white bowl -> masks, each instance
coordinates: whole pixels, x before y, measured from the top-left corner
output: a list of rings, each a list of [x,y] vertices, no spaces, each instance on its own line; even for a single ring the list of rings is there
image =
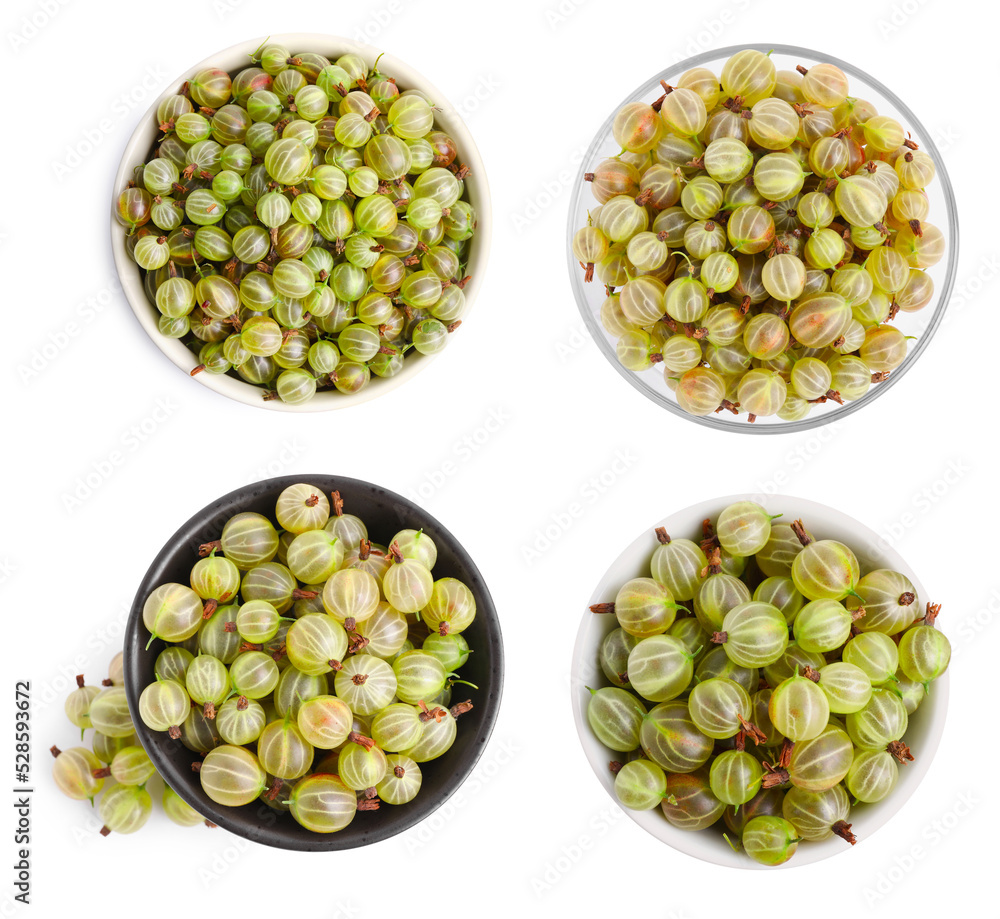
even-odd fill
[[[358,54],[371,66],[381,54],[380,69],[397,80],[402,89],[419,89],[435,102],[435,127],[448,133],[456,142],[458,158],[472,169],[465,181],[465,197],[476,210],[478,225],[470,246],[466,273],[472,277],[464,289],[467,308],[462,318],[466,321],[483,281],[490,246],[492,215],[489,190],[483,163],[470,132],[455,109],[438,89],[409,65],[369,45],[345,38],[318,33],[290,33],[247,40],[219,52],[192,66],[170,84],[166,91],[151,105],[127,143],[114,182],[112,208],[138,165],[145,163],[159,133],[154,112],[164,97],[176,94],[183,83],[201,69],[213,66],[233,73],[251,64],[249,55],[265,43],[281,44],[293,51],[315,51],[333,59],[348,52]],[[395,389],[426,368],[437,355],[412,354],[406,357],[402,371],[390,378],[372,377],[370,382],[357,394],[344,394],[335,390],[320,392],[304,404],[290,405],[277,400],[263,401],[263,389],[228,374],[198,373],[193,379],[219,393],[247,404],[276,411],[304,413],[334,410],[363,403]],[[145,295],[140,267],[126,253],[124,230],[111,215],[111,243],[117,271],[129,305],[150,338],[171,361],[188,374],[198,363],[196,355],[180,340],[164,337],[157,328],[158,311]]]
[[[816,539],[831,538],[843,542],[855,552],[863,573],[877,567],[888,567],[906,575],[914,585],[921,604],[931,598],[918,577],[895,550],[888,547],[874,531],[841,512],[821,504],[796,497],[735,495],[706,501],[674,513],[652,525],[623,551],[599,581],[586,606],[612,600],[620,586],[629,579],[649,575],[649,564],[655,546],[654,527],[662,525],[673,538],[701,539],[701,523],[706,517],[714,520],[723,508],[739,500],[755,500],[774,514],[783,513],[782,523],[801,518]],[[910,719],[905,739],[916,759],[899,767],[899,781],[893,792],[881,802],[853,807],[849,818],[860,847],[904,805],[927,773],[943,732],[948,700],[948,673],[934,682],[931,691]],[[588,608],[584,613],[575,644],[571,673],[573,715],[586,756],[608,794],[617,801],[609,761],[623,757],[600,744],[585,718],[590,688],[609,685],[598,664],[599,646],[606,634],[618,626],[614,616],[592,614]],[[764,868],[728,845],[717,826],[696,833],[678,829],[669,823],[660,810],[638,811],[623,808],[635,823],[669,846],[708,862],[731,867]],[[823,842],[803,842],[785,867],[793,867],[817,862],[851,848],[835,835]]]

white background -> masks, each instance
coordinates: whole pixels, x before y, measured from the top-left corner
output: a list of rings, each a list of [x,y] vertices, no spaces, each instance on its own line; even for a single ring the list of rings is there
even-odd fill
[[[155,917],[252,897],[263,913],[290,903],[314,916],[469,915],[625,914],[696,919],[730,911],[930,916],[992,889],[996,825],[993,667],[1000,593],[995,551],[994,317],[998,267],[993,162],[998,139],[989,95],[998,84],[994,29],[978,3],[873,0],[862,7],[736,1],[702,4],[593,0],[478,5],[380,0],[341,4],[174,0],[167,4],[16,1],[6,6],[0,41],[7,80],[1,229],[4,272],[5,522],[0,541],[0,596],[7,624],[3,689],[12,700],[14,679],[32,679],[34,691],[33,913],[100,915],[125,903]],[[505,632],[508,660],[503,712],[476,775],[432,822],[367,850],[317,855],[268,851],[219,830],[178,829],[158,814],[138,836],[100,838],[87,805],[61,798],[50,781],[48,746],[75,742],[60,709],[72,675],[83,670],[96,683],[119,644],[126,609],[150,560],[176,527],[215,496],[267,475],[314,471],[361,477],[417,498],[465,543],[492,588]],[[957,190],[964,246],[950,316],[919,364],[874,406],[830,430],[761,439],[707,431],[668,415],[635,393],[604,360],[584,331],[566,282],[564,248],[568,188],[560,177],[621,97],[654,72],[707,47],[757,41],[806,45],[849,59],[898,92],[936,137]],[[191,64],[241,39],[290,31],[323,31],[364,38],[412,63],[464,110],[488,169],[495,211],[493,248],[485,289],[452,346],[411,384],[357,409],[317,416],[281,415],[230,402],[185,378],[145,337],[116,286],[108,239],[109,190],[122,147],[152,99]],[[607,564],[639,533],[668,512],[718,494],[775,490],[826,501],[888,536],[944,606],[939,623],[955,644],[948,726],[933,768],[906,808],[875,836],[825,863],[784,871],[746,873],[703,864],[648,837],[607,799],[582,755],[570,715],[568,670],[583,604]],[[124,460],[87,495],[78,484],[116,449]],[[0,872],[0,913],[14,915],[9,867]],[[3,806],[4,859],[13,865],[12,808]],[[567,526],[559,523],[575,502],[583,512]]]

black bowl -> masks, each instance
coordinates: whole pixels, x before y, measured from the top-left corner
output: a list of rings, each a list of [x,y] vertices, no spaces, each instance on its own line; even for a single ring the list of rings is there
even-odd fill
[[[147,571],[133,603],[125,635],[124,670],[126,690],[138,737],[164,780],[197,811],[216,824],[250,840],[280,848],[314,851],[354,848],[383,840],[414,826],[442,805],[472,772],[491,734],[499,709],[503,678],[503,647],[497,612],[477,566],[448,530],[424,510],[402,496],[364,481],[327,475],[295,475],[269,479],[237,489],[200,510],[171,537]],[[149,730],[138,716],[138,699],[143,689],[154,680],[154,662],[166,644],[158,639],[145,648],[149,636],[142,621],[143,602],[152,590],[164,582],[188,583],[191,566],[197,561],[199,545],[219,537],[225,521],[240,511],[256,511],[274,520],[274,505],[282,489],[303,481],[327,491],[340,490],[346,511],[362,517],[374,542],[384,542],[402,528],[422,529],[433,538],[439,552],[434,577],[451,576],[462,580],[476,597],[477,613],[474,622],[464,633],[473,651],[461,675],[480,688],[463,687],[475,706],[460,718],[456,743],[444,756],[421,765],[423,779],[420,792],[412,802],[399,806],[385,804],[375,812],[359,812],[348,828],[333,834],[317,834],[299,825],[289,814],[281,814],[259,801],[238,808],[222,807],[206,796],[190,765],[201,757],[164,733]]]

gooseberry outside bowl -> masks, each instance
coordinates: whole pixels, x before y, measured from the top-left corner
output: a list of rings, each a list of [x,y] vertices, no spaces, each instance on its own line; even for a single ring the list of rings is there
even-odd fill
[[[802,431],[844,418],[869,404],[897,383],[925,350],[941,322],[955,281],[959,236],[956,202],[944,161],[931,136],[910,109],[891,90],[855,66],[825,53],[789,45],[747,44],[707,51],[670,66],[634,90],[608,115],[583,159],[569,206],[567,252],[571,286],[584,322],[607,361],[639,392],[668,411],[706,427],[753,434],[770,434]],[[615,338],[606,331],[600,321],[600,309],[606,295],[599,278],[585,283],[582,269],[572,253],[572,239],[577,230],[587,224],[588,211],[598,204],[583,176],[605,158],[621,152],[610,131],[615,115],[623,105],[636,101],[652,102],[662,94],[661,80],[671,85],[684,72],[695,67],[706,67],[718,74],[724,62],[736,52],[748,49],[769,53],[778,70],[794,70],[796,66],[827,62],[840,67],[850,79],[850,95],[874,103],[879,113],[895,117],[921,149],[933,157],[937,175],[927,190],[930,206],[928,221],[942,230],[946,240],[946,255],[937,265],[927,270],[936,285],[933,300],[915,313],[899,313],[893,324],[908,336],[916,337],[903,363],[883,382],[872,386],[863,398],[841,405],[831,402],[816,406],[807,418],[786,422],[776,416],[760,417],[751,425],[744,414],[737,416],[725,411],[707,416],[694,416],[682,410],[664,379],[663,370],[658,364],[642,372],[629,371],[618,362]]]
[[[169,539],[144,576],[132,606],[124,640],[124,671],[126,692],[137,735],[165,782],[206,819],[252,841],[286,849],[317,851],[353,848],[381,841],[414,826],[442,805],[472,772],[490,737],[499,709],[504,672],[503,649],[498,617],[487,586],[473,560],[447,529],[425,511],[402,496],[364,481],[328,475],[294,475],[265,480],[230,492],[196,513]],[[374,541],[386,540],[403,528],[422,529],[435,540],[439,555],[433,571],[435,578],[449,576],[462,580],[475,595],[477,610],[474,622],[464,633],[473,651],[461,675],[480,688],[463,687],[474,707],[460,718],[455,745],[441,757],[421,765],[422,785],[416,799],[403,806],[383,804],[377,812],[359,812],[347,828],[332,834],[313,833],[300,825],[288,814],[278,814],[260,800],[238,808],[220,806],[207,797],[190,765],[201,758],[179,741],[145,726],[138,714],[138,699],[144,687],[155,681],[154,662],[167,643],[157,638],[147,649],[148,634],[141,617],[145,599],[154,588],[165,582],[187,583],[201,543],[218,538],[225,521],[238,512],[255,511],[274,520],[275,501],[283,489],[302,481],[327,491],[340,490],[347,511],[363,519]]]
[[[736,495],[705,501],[672,514],[657,522],[630,544],[609,567],[585,605],[613,600],[620,586],[634,577],[649,577],[649,564],[655,546],[654,527],[662,525],[673,538],[701,539],[701,523],[706,517],[715,520],[724,507],[741,500],[756,500],[772,514],[782,514],[780,523],[801,519],[816,539],[835,539],[848,545],[856,554],[863,574],[880,566],[900,571],[910,579],[922,604],[933,598],[903,558],[872,530],[838,510],[797,497]],[[879,803],[853,806],[849,820],[861,848],[903,806],[926,775],[943,733],[948,701],[948,673],[938,678],[911,719],[904,739],[914,753],[915,761],[899,766],[899,780],[893,792]],[[587,723],[586,712],[591,689],[611,685],[605,678],[597,660],[603,638],[618,625],[614,615],[593,614],[586,606],[574,646],[571,675],[573,717],[586,756],[607,793],[617,802],[609,761],[626,755],[614,753],[599,742]],[[622,808],[638,825],[667,845],[707,862],[729,867],[748,868],[765,867],[729,847],[717,825],[702,831],[684,831],[671,825],[658,807],[646,812]],[[852,848],[835,835],[823,842],[803,842],[784,868],[812,864]]]
[[[122,191],[126,188],[135,167],[145,163],[159,135],[155,112],[162,99],[179,92],[181,85],[201,69],[214,66],[232,73],[251,65],[250,55],[264,43],[280,44],[294,51],[314,51],[332,59],[346,53],[358,54],[371,66],[380,57],[380,68],[397,80],[401,89],[421,89],[435,104],[435,126],[455,139],[459,160],[472,169],[465,181],[465,197],[475,209],[478,223],[468,249],[469,257],[465,272],[471,279],[465,287],[466,308],[462,319],[467,320],[483,282],[492,237],[492,214],[488,182],[483,163],[472,136],[455,107],[425,77],[404,62],[369,45],[338,36],[315,33],[288,33],[245,41],[221,51],[186,69],[147,110],[127,143],[113,185],[111,229],[112,252],[123,291],[136,318],[159,349],[187,374],[198,364],[197,356],[181,340],[164,337],[158,329],[159,312],[146,296],[141,268],[128,256],[125,246],[126,230],[114,219],[114,205]],[[426,368],[437,355],[424,355],[413,352],[406,357],[402,370],[390,379],[373,376],[368,384],[356,394],[345,394],[335,390],[317,392],[313,398],[301,404],[287,404],[278,399],[263,401],[264,388],[248,383],[234,374],[199,373],[193,379],[224,396],[256,407],[285,412],[307,413],[333,410],[363,403],[393,390]]]

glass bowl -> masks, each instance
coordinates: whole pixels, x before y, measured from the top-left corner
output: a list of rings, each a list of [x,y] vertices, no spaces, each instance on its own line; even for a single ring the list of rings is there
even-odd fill
[[[374,484],[350,478],[322,474],[284,476],[241,487],[198,511],[169,539],[151,565],[137,591],[127,623],[124,644],[125,689],[139,740],[164,780],[180,796],[210,821],[254,842],[287,849],[313,851],[353,848],[384,840],[415,825],[441,806],[472,772],[487,743],[499,710],[504,672],[502,639],[496,609],[479,569],[457,539],[433,517],[408,499]],[[463,632],[474,652],[462,668],[463,676],[479,687],[454,700],[471,699],[474,708],[462,716],[455,744],[442,756],[421,765],[422,789],[410,803],[398,806],[385,804],[375,812],[357,814],[347,828],[331,834],[314,833],[297,823],[288,813],[279,814],[259,800],[241,807],[224,807],[209,799],[190,766],[201,757],[177,740],[148,728],[137,715],[139,695],[155,679],[154,664],[166,643],[159,638],[149,643],[142,616],[144,602],[152,589],[166,582],[188,583],[191,568],[198,559],[198,545],[218,537],[225,522],[236,513],[253,510],[274,520],[275,501],[284,488],[302,481],[326,491],[340,490],[347,511],[363,518],[374,540],[387,539],[403,528],[422,529],[433,537],[439,553],[433,576],[460,578],[475,595],[477,610],[473,623]]]
[[[782,514],[782,523],[801,518],[814,538],[841,540],[855,552],[863,573],[882,566],[901,572],[912,581],[921,604],[933,598],[901,556],[872,530],[836,509],[798,497],[734,495],[709,500],[668,515],[635,539],[610,566],[588,599],[576,639],[571,666],[571,687],[573,716],[586,757],[605,791],[617,802],[609,760],[623,758],[626,754],[615,754],[598,741],[587,722],[588,687],[610,686],[597,661],[600,645],[606,635],[618,626],[614,616],[590,613],[589,605],[612,600],[623,583],[635,577],[648,577],[651,556],[656,543],[653,528],[660,525],[674,538],[702,539],[701,522],[708,517],[714,520],[727,505],[747,499],[761,503],[771,514]],[[904,740],[912,749],[915,760],[900,766],[898,783],[892,793],[878,803],[852,806],[849,821],[861,847],[902,808],[928,772],[942,735],[947,714],[949,673],[938,678],[910,720]],[[738,868],[761,868],[766,867],[733,850],[723,837],[718,825],[702,831],[685,831],[670,825],[658,807],[646,812],[622,808],[633,821],[661,841],[675,849],[711,863]],[[834,835],[827,840],[803,842],[784,868],[816,863],[853,847]]]
[[[373,47],[347,38],[317,33],[288,33],[245,41],[218,52],[192,66],[170,84],[144,114],[127,143],[113,185],[112,208],[133,175],[134,168],[145,162],[159,134],[155,113],[162,98],[178,93],[182,84],[204,67],[218,67],[232,74],[250,64],[250,55],[264,43],[278,44],[294,50],[311,50],[332,58],[348,53],[359,54],[371,67],[378,58],[382,68],[397,80],[402,89],[419,89],[435,101],[435,126],[449,133],[456,142],[460,159],[472,169],[465,181],[465,197],[474,207],[479,221],[469,249],[465,272],[471,279],[464,288],[466,307],[462,319],[467,319],[483,282],[490,247],[492,215],[489,188],[482,160],[472,136],[455,107],[426,78],[404,62]],[[334,410],[366,402],[400,386],[430,365],[439,355],[409,354],[401,371],[389,379],[373,375],[369,383],[357,393],[345,394],[334,390],[317,392],[313,398],[301,404],[287,404],[278,399],[263,400],[264,388],[246,382],[233,371],[227,374],[199,373],[193,378],[215,392],[252,406],[282,412],[307,413]],[[157,328],[159,313],[144,291],[142,269],[126,254],[124,229],[111,214],[111,244],[117,272],[130,307],[151,340],[177,366],[187,374],[198,364],[197,355],[180,340],[164,337]]]
[[[875,400],[890,387],[895,385],[925,350],[941,322],[955,279],[958,254],[958,220],[953,190],[943,160],[931,136],[907,106],[891,90],[855,66],[825,53],[789,45],[745,44],[707,51],[668,67],[635,89],[608,115],[584,157],[570,201],[567,247],[570,281],[582,318],[603,354],[619,374],[645,396],[672,413],[707,427],[753,434],[770,434],[802,431],[847,417]],[[881,113],[896,118],[925,152],[935,160],[936,177],[927,190],[930,205],[929,220],[944,233],[947,248],[944,258],[928,271],[935,284],[934,298],[922,310],[911,313],[900,312],[893,324],[905,334],[915,338],[902,365],[890,373],[886,380],[871,387],[861,399],[841,405],[831,401],[815,406],[807,418],[786,422],[775,416],[759,417],[750,425],[745,414],[737,416],[725,411],[706,416],[695,416],[684,411],[664,381],[663,370],[656,366],[641,372],[629,371],[618,362],[614,339],[600,322],[600,308],[606,293],[598,279],[586,284],[579,263],[572,255],[572,238],[578,229],[586,225],[588,211],[598,204],[583,177],[602,159],[620,153],[611,131],[614,116],[624,104],[636,101],[652,102],[662,94],[661,80],[669,84],[688,69],[705,66],[718,74],[725,59],[745,48],[769,53],[778,70],[794,70],[796,66],[827,62],[840,67],[850,79],[850,94],[871,101]]]

